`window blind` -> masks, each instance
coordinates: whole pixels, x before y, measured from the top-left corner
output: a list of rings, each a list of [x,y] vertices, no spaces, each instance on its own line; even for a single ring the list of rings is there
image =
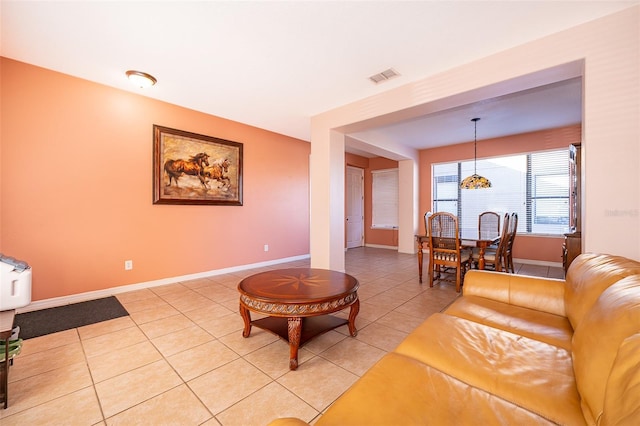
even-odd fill
[[[433,210],[450,212],[458,216],[460,229],[464,231],[477,231],[479,214],[485,211],[493,211],[499,213],[503,218],[505,213],[518,212],[518,233],[554,234],[555,236],[569,231],[569,157],[568,149],[562,149],[480,159],[474,167],[474,160],[467,161],[437,164],[433,164]],[[479,190],[459,190],[459,181],[474,173],[475,166],[478,174],[488,178],[492,183],[492,188]]]
[[[372,228],[394,229],[398,227],[398,169],[386,169],[382,170],[372,170]]]

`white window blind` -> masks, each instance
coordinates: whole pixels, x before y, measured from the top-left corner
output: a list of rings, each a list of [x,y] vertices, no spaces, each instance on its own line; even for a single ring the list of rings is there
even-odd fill
[[[377,228],[392,229],[398,227],[398,169],[372,170],[372,228]]]
[[[438,164],[433,165],[433,211],[446,211],[459,216],[460,230],[477,230],[479,214],[485,211],[493,211],[499,213],[503,218],[505,213],[518,212],[518,232],[556,235],[568,232],[569,228],[569,164],[568,149],[563,149],[481,159],[477,160],[477,173],[488,178],[492,183],[492,188],[479,190],[462,190],[458,187],[461,180],[474,173],[474,160],[468,161]]]

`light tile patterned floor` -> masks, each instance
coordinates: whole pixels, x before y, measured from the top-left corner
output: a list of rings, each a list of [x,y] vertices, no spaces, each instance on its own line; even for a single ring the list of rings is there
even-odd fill
[[[361,307],[356,322],[358,337],[349,337],[346,325],[308,342],[299,352],[300,367],[295,372],[288,369],[289,346],[274,335],[254,327],[249,338],[242,338],[243,321],[238,313],[237,283],[244,277],[268,269],[310,266],[307,260],[125,293],[117,296],[131,316],[27,340],[10,370],[9,408],[0,412],[1,425],[157,425],[168,424],[191,425],[263,425],[278,417],[293,416],[312,421],[388,351],[392,350],[412,330],[432,313],[440,311],[457,297],[453,285],[442,283],[431,288],[418,283],[415,256],[384,249],[358,248],[346,252],[346,271],[359,279]],[[563,278],[562,269],[528,265],[517,265],[518,273]]]

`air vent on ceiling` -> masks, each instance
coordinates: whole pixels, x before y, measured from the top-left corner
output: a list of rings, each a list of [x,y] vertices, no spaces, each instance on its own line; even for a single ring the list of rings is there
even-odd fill
[[[391,68],[369,77],[370,80],[375,83],[378,84],[382,82],[386,81],[392,78],[399,76],[400,74],[392,68]]]

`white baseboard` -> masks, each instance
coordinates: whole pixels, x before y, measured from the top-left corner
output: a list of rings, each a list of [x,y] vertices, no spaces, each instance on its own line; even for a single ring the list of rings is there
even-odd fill
[[[528,264],[533,265],[543,266],[554,267],[558,267],[562,268],[563,266],[562,262],[558,262],[542,261],[527,259],[522,259],[514,258],[514,263]]]
[[[55,307],[112,296],[116,294],[165,285],[201,278],[204,278],[231,273],[289,262],[300,260],[309,259],[310,254],[274,260],[209,271],[162,279],[121,286],[100,290],[59,297],[41,300],[32,303],[24,307],[16,309],[16,313],[22,313]]]
[[[381,245],[377,244],[365,244],[365,247],[377,248],[394,250],[398,251],[398,246]]]

